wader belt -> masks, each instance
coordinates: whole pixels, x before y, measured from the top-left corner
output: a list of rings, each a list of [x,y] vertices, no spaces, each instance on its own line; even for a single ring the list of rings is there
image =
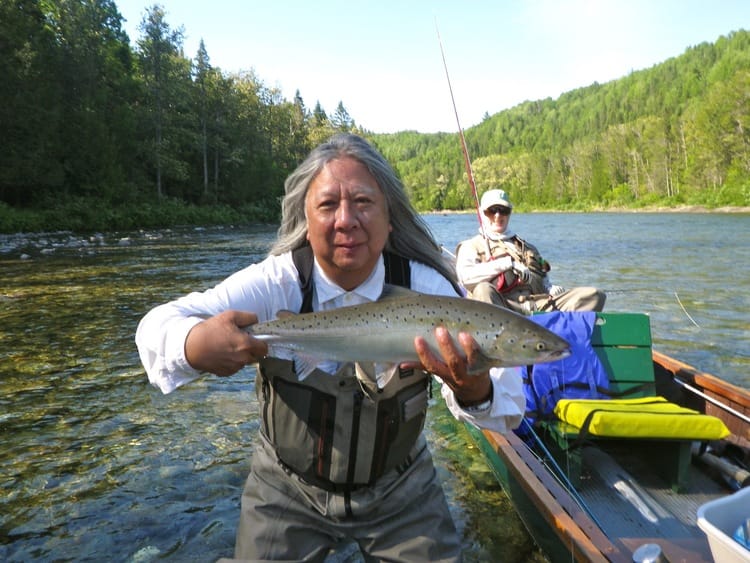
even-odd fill
[[[319,478],[314,475],[300,473],[280,459],[278,459],[279,465],[289,474],[294,474],[303,482],[331,493],[340,494],[350,493],[365,488],[373,486],[374,482],[359,484],[355,483],[349,484],[340,484],[334,483],[326,479]],[[423,445],[419,450],[407,456],[403,463],[394,468],[399,475],[405,473],[418,457],[422,455],[427,446]]]

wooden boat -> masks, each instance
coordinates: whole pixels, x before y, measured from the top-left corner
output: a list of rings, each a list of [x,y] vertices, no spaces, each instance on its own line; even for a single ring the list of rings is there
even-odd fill
[[[513,432],[506,435],[467,427],[534,539],[551,561],[655,561],[644,554],[661,553],[659,561],[680,562],[713,561],[708,535],[696,523],[698,508],[710,501],[728,496],[742,487],[750,486],[750,392],[651,349],[649,327],[646,339],[633,344],[632,335],[624,338],[627,343],[613,345],[598,339],[596,350],[610,372],[628,370],[636,363],[631,353],[646,353],[653,370],[643,370],[653,375],[655,393],[674,403],[721,419],[732,434],[722,439],[710,441],[611,438],[584,440],[577,449],[580,465],[571,462],[571,451],[560,450],[559,439],[537,422],[523,439]],[[659,471],[666,464],[677,465],[670,478],[664,478]],[[608,315],[599,313],[598,317],[606,322]],[[617,385],[618,374],[609,375]]]

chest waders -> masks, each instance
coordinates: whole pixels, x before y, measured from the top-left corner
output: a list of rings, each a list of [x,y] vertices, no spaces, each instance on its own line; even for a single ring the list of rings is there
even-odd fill
[[[406,470],[413,461],[412,450],[423,429],[428,402],[429,374],[419,370],[399,370],[383,389],[378,389],[372,364],[343,364],[335,375],[317,369],[302,381],[298,380],[293,361],[267,357],[259,363],[256,390],[261,411],[261,430],[274,447],[280,462],[287,471],[292,471],[309,483],[331,492],[345,492],[373,484],[378,478],[391,469]],[[293,251],[293,260],[298,271],[303,297],[302,313],[312,311],[313,290],[312,279],[313,256],[310,246]],[[384,252],[386,270],[385,283],[410,287],[410,267],[408,259]]]

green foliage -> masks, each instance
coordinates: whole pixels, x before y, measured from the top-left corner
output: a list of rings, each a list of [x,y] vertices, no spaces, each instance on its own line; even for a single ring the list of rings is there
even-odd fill
[[[357,130],[342,101],[330,121],[319,103],[314,114],[307,110],[299,91],[292,102],[283,98],[277,88],[269,88],[252,73],[231,76],[211,65],[207,46],[201,43],[193,61],[183,54],[181,27],[172,28],[159,4],[146,9],[139,29],[141,33],[133,45],[122,29],[122,19],[113,0],[17,0],[0,2],[0,117],[4,142],[0,157],[1,230],[88,229],[180,223],[277,219],[284,179],[313,146],[337,131]],[[51,211],[61,205],[65,212]]]
[[[749,206],[750,172],[750,32],[735,31],[711,44],[706,43],[687,49],[682,56],[606,84],[595,84],[562,94],[557,100],[529,101],[485,119],[465,133],[478,190],[499,186],[509,190],[520,205],[537,208],[599,208],[611,206],[679,205],[684,204]],[[458,134],[427,135],[405,132],[374,137],[377,144],[398,170],[419,209],[467,209],[474,206],[472,198],[458,198],[458,192],[471,193],[463,166]]]
[[[133,230],[143,228],[160,228],[183,225],[200,226],[233,224],[238,225],[261,223],[278,223],[280,211],[279,202],[267,201],[235,207],[224,205],[194,205],[175,199],[170,199],[113,206],[110,202],[94,200],[87,198],[70,199],[57,206],[31,209],[16,209],[0,201],[0,233],[59,231],[90,232],[117,230]]]
[[[313,147],[339,130],[364,133],[394,165],[415,207],[420,211],[473,208],[474,204],[457,133],[422,134],[412,131],[378,136],[359,129],[341,101],[330,115],[316,102],[311,112],[298,91],[291,102],[250,72],[232,76],[211,65],[208,46],[202,43],[192,60],[183,55],[181,27],[173,28],[158,4],[146,10],[134,45],[122,29],[122,19],[113,0],[0,0],[0,118],[4,140],[0,156],[0,231],[121,229],[187,224],[277,220],[284,179]],[[485,119],[465,133],[479,191],[498,185],[508,188],[521,209],[578,209],[623,206],[698,204],[710,206],[749,205],[750,175],[750,32],[736,31],[712,44],[693,46],[681,56],[607,84],[595,84],[563,94],[556,100],[529,101]]]

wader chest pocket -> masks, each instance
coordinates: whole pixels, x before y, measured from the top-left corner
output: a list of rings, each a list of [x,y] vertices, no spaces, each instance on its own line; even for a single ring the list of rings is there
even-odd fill
[[[428,398],[428,394],[425,388],[416,395],[404,401],[402,407],[402,421],[407,422],[416,416],[423,414],[427,406]]]

